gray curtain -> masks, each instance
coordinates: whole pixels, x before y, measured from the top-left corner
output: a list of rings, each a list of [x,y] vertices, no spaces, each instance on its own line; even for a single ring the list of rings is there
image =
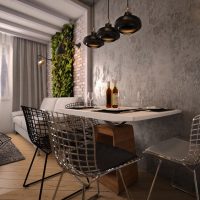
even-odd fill
[[[20,38],[14,37],[13,46],[13,112],[21,109],[20,105],[30,106],[38,109],[43,99],[43,98],[47,96],[47,68],[46,64],[42,65],[43,66],[38,66],[37,61],[38,63],[38,55],[43,55],[41,56],[47,57],[47,45],[42,44]]]

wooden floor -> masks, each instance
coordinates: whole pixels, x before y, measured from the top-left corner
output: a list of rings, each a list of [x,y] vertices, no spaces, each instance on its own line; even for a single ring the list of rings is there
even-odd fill
[[[32,145],[26,141],[19,135],[13,133],[9,134],[12,138],[12,142],[16,145],[25,157],[25,160],[1,166],[0,167],[0,200],[37,200],[38,198],[40,184],[36,184],[29,187],[25,189],[22,185],[29,165],[33,155],[34,149]],[[170,187],[168,181],[160,179],[157,180],[155,189],[153,192],[151,200],[194,200],[194,198],[184,193],[174,189]],[[139,177],[138,183],[133,186],[129,187],[130,195],[136,200],[145,200],[152,180],[152,175],[148,174],[144,172],[140,172]],[[57,199],[61,199],[72,192],[80,188],[79,184],[73,177],[68,174],[65,174],[58,192]],[[58,177],[55,177],[45,181],[43,194],[42,199],[46,200],[50,200],[52,198],[53,192],[57,183]],[[114,193],[102,185],[100,185],[101,197],[98,199],[107,200],[109,199],[118,200],[127,199],[124,193],[118,196]],[[44,156],[37,156],[37,161],[34,166],[34,169],[31,174],[31,180],[38,178],[40,178],[43,164]],[[60,170],[56,162],[52,156],[49,160],[47,168],[47,173],[50,174]],[[95,183],[86,193],[88,198],[95,193],[96,189]],[[81,199],[81,195],[78,196],[73,199],[79,200]]]

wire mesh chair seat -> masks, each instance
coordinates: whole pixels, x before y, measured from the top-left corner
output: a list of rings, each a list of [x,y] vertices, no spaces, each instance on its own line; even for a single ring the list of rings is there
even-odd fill
[[[27,173],[23,184],[23,187],[27,187],[31,185],[36,183],[41,182],[39,197],[40,200],[42,196],[42,193],[44,180],[59,174],[60,172],[51,175],[46,177],[45,176],[46,169],[48,157],[51,152],[51,147],[49,139],[48,131],[48,127],[46,122],[45,119],[44,111],[29,107],[23,106],[21,106],[23,111],[26,123],[28,134],[31,141],[36,147],[36,149],[31,162]],[[38,150],[40,150],[45,153],[45,159],[43,171],[41,179],[28,183],[29,184],[26,183],[33,164]]]
[[[75,176],[83,186],[82,200],[86,199],[85,198],[85,188],[86,184],[84,180],[86,178],[90,179],[90,184],[95,181],[97,181],[97,194],[94,195],[93,198],[99,198],[99,188],[98,179],[102,176],[111,172],[115,170],[118,170],[122,180],[128,199],[130,199],[129,194],[122,175],[121,170],[122,167],[138,162],[139,158],[131,153],[124,150],[101,143],[95,142],[95,131],[93,122],[91,119],[58,113],[49,113],[47,116],[48,120],[50,139],[53,151],[58,163],[64,170],[64,172],[68,172]],[[55,199],[58,188],[62,178],[62,174],[58,183],[53,199]],[[91,137],[87,137],[88,133],[92,133]],[[63,123],[65,123],[65,127],[63,127]]]
[[[185,141],[181,139],[175,137],[161,142],[155,145],[151,146],[146,149],[145,149],[144,153],[147,154],[151,155],[159,159],[159,161],[153,181],[148,195],[147,200],[149,200],[159,171],[161,164],[163,160],[171,161],[171,162],[179,164],[186,167],[188,169],[193,172],[194,181],[196,198],[199,200],[198,184],[197,182],[196,171],[199,166],[200,162],[200,115],[198,115],[193,118],[191,128],[190,135],[190,139],[189,141]],[[184,191],[183,189],[178,186],[176,186],[172,181],[172,186],[183,191]],[[186,191],[185,191],[185,192],[190,193]]]

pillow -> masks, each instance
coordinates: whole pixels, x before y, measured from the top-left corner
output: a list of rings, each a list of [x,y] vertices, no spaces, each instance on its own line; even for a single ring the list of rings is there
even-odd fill
[[[54,111],[54,109],[56,102],[58,99],[59,98],[48,97],[46,98],[44,98],[40,107],[40,110],[53,111]]]
[[[23,111],[14,111],[16,112],[12,112],[12,117],[21,116],[23,116]]]
[[[67,104],[74,103],[79,101],[79,97],[62,97],[58,98],[57,102],[56,102],[54,110],[55,112],[59,110],[57,109],[65,109],[65,105]]]

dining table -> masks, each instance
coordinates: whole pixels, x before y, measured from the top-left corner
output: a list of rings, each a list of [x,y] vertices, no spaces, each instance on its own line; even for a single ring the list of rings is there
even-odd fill
[[[130,107],[110,108],[105,108],[104,106],[94,107],[77,106],[69,108],[61,109],[56,110],[59,112],[77,116],[83,116],[81,117],[91,118],[104,121],[113,122],[130,122],[146,120],[156,118],[164,117],[181,113],[181,110],[177,109],[159,108],[161,107],[155,108],[157,107],[149,108],[140,108]]]
[[[164,117],[180,114],[182,110],[176,109],[171,109],[156,107],[149,107],[143,108],[129,107],[111,108],[107,108],[103,106],[94,107],[80,106],[76,106],[68,108],[62,109],[58,109],[57,112],[83,117],[99,120],[103,122],[95,126],[95,131],[96,141],[104,143],[119,148],[126,150],[134,154],[136,154],[135,142],[133,126],[131,123],[132,122],[147,120]],[[121,178],[117,172],[113,172],[101,178],[101,183],[112,190],[118,194],[124,190]],[[122,169],[124,179],[127,186],[131,185],[138,180],[138,168],[137,164],[133,164],[126,167]]]

